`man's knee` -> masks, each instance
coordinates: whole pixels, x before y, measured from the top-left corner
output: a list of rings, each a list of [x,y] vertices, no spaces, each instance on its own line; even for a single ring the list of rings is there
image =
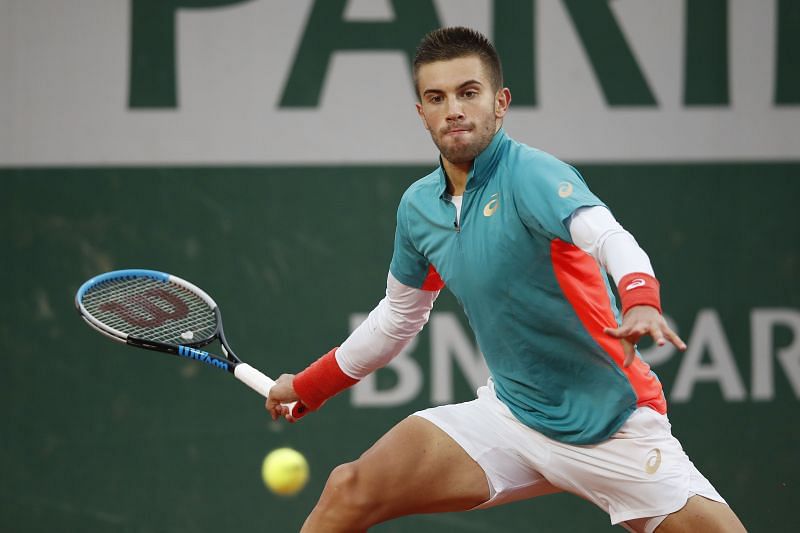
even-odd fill
[[[358,467],[356,462],[351,462],[340,465],[334,468],[330,474],[326,483],[325,490],[331,491],[335,494],[351,493],[356,489],[359,480]]]
[[[357,516],[365,516],[369,510],[374,509],[376,492],[369,487],[361,470],[361,466],[358,461],[339,465],[330,473],[318,505],[322,510],[329,509]]]

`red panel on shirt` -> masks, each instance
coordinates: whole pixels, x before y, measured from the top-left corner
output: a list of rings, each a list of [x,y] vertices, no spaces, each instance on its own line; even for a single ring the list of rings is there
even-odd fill
[[[434,264],[430,264],[427,275],[421,287],[422,290],[429,291],[437,291],[442,289],[446,285],[443,281],[433,265]]]
[[[648,406],[660,413],[666,413],[666,402],[660,382],[650,370],[649,365],[637,356],[629,367],[623,367],[625,356],[620,341],[604,333],[604,328],[609,327],[616,328],[617,324],[602,273],[594,258],[577,247],[559,239],[551,241],[551,258],[556,278],[564,294],[586,330],[619,367],[628,379],[637,397],[637,406]]]

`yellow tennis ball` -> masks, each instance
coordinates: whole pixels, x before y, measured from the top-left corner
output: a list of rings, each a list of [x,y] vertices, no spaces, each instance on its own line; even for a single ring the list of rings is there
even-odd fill
[[[262,463],[262,478],[266,486],[274,493],[286,496],[294,495],[304,487],[309,477],[309,467],[304,455],[293,449],[285,447],[276,449],[267,454]]]

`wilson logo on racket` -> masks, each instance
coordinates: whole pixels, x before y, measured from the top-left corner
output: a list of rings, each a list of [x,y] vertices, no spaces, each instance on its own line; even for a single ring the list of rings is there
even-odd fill
[[[208,352],[203,351],[181,345],[178,345],[178,354],[184,357],[202,362],[223,370],[228,370],[228,364],[222,361],[220,361],[209,356]]]
[[[161,289],[155,288],[141,294],[134,295],[123,301],[115,301],[103,303],[99,309],[103,311],[113,313],[130,325],[147,328],[151,328],[160,326],[169,320],[177,320],[186,317],[190,311],[188,305],[175,295]],[[168,310],[156,304],[156,300],[162,300],[173,308]]]

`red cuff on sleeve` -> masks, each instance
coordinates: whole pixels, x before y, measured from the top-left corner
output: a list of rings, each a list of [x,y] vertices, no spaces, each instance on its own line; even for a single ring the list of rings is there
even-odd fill
[[[618,285],[623,315],[631,308],[638,305],[647,305],[656,308],[660,313],[662,312],[660,300],[660,285],[657,279],[650,275],[638,272],[625,275],[620,281]]]
[[[304,370],[295,376],[293,386],[301,401],[309,410],[316,410],[331,397],[359,381],[343,373],[335,358],[336,347],[310,365]]]

